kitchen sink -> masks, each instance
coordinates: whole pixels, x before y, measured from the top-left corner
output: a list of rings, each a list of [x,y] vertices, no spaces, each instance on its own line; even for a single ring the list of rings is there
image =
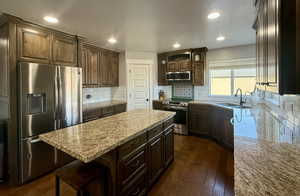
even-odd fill
[[[228,103],[221,103],[218,105],[220,105],[224,106],[229,107],[235,108],[248,109],[252,107],[243,105],[242,106],[238,104]]]

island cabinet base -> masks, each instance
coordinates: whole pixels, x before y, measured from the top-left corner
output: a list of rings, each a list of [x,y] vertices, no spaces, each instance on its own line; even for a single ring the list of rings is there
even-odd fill
[[[155,126],[144,133],[134,138],[118,148],[117,147],[116,154],[117,158],[116,163],[117,167],[116,171],[117,175],[116,180],[116,195],[129,196],[137,196],[146,195],[152,186],[158,179],[163,172],[170,164],[174,159],[174,140],[173,131],[174,127],[173,118],[165,121]]]

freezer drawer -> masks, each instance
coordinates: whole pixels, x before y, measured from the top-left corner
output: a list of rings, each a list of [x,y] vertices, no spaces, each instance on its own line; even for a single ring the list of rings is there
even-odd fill
[[[25,182],[35,178],[48,172],[54,169],[55,167],[55,149],[49,145],[45,143],[36,137],[35,137],[33,138],[32,138],[21,140],[21,152],[22,150],[21,157],[21,181],[22,185]]]

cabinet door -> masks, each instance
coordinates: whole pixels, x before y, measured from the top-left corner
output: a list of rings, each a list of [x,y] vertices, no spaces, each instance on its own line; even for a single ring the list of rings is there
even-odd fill
[[[164,152],[165,154],[164,158],[165,166],[167,166],[173,161],[174,157],[174,142],[173,127],[169,129],[164,132],[164,144],[165,148]]]
[[[112,67],[111,64],[112,64],[111,61],[112,60],[111,56],[111,52],[109,51],[103,50],[101,53],[101,62],[100,66],[101,78],[101,85],[106,86],[110,86],[112,85],[111,68]]]
[[[224,138],[223,143],[229,148],[233,149],[234,145],[234,129],[232,123],[231,125],[231,120],[233,117],[233,111],[231,110],[225,110],[223,114],[224,118],[223,119],[223,130]]]
[[[27,61],[39,63],[50,63],[51,61],[51,33],[47,30],[30,25],[20,24],[17,28],[18,33],[17,35],[17,39],[18,47],[17,52],[18,60],[21,61]]]
[[[191,71],[191,62],[189,61],[184,60],[186,61],[180,61],[179,63],[180,67],[180,71],[182,72],[187,71]]]
[[[257,28],[258,26],[257,33],[257,54],[258,52],[257,61],[257,83],[260,84],[265,84],[266,82],[266,70],[265,68],[267,59],[266,50],[266,46],[267,42],[266,37],[266,8],[265,3],[261,3],[261,6],[258,13],[258,21]]]
[[[177,62],[168,62],[167,69],[168,72],[174,72],[178,71],[177,67],[178,68]]]
[[[158,85],[168,85],[168,83],[166,79],[167,65],[167,54],[158,54]]]
[[[81,58],[82,74],[82,82],[84,87],[87,87],[89,85],[89,81],[88,74],[89,76],[88,61],[88,50],[84,47],[83,46],[81,53],[82,57]]]
[[[163,145],[163,141],[162,136],[158,136],[158,137],[150,141],[149,150],[149,174],[150,184],[154,184],[152,183],[158,178],[162,171],[164,167],[164,158]]]
[[[203,135],[210,135],[210,132],[212,128],[211,115],[209,115],[211,112],[211,106],[203,104],[189,104],[189,131],[192,133]]]
[[[193,81],[193,85],[198,85],[196,86],[202,85],[200,86],[204,85],[205,77],[204,78],[205,72],[206,56],[206,52],[199,52],[201,53],[196,52],[198,53],[193,53],[192,57],[193,69],[193,76],[192,74]]]
[[[7,97],[8,95],[8,73],[9,75],[8,68],[8,28],[5,24],[5,26],[0,27],[0,38],[1,42],[0,47],[0,54],[1,58],[0,59],[0,96]]]
[[[267,67],[266,65],[267,71],[266,69],[267,75],[267,83],[271,85],[277,85],[278,81],[278,73],[277,75],[278,69],[278,18],[279,15],[278,10],[278,0],[268,0],[267,3],[267,22],[268,28],[266,28],[267,34]]]
[[[89,85],[97,85],[100,83],[98,82],[99,76],[99,52],[98,50],[93,48],[89,48],[88,51],[88,60],[87,58],[88,66],[88,73],[87,78],[88,76]]]
[[[54,64],[64,65],[69,66],[77,66],[77,43],[76,38],[75,36],[71,36],[61,33],[62,34],[56,33],[55,33],[53,37],[53,60]]]
[[[112,57],[111,55],[112,61],[111,59],[112,65],[112,70],[110,74],[111,74],[111,76],[112,82],[111,80],[112,86],[119,86],[119,54],[115,52],[112,52]]]

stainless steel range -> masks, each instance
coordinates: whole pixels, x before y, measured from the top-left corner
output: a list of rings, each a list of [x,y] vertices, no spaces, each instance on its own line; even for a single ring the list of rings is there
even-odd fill
[[[174,117],[175,124],[175,128],[174,133],[185,135],[188,135],[188,102],[192,100],[190,99],[172,99],[163,102],[163,106],[164,110],[168,111],[172,111],[176,112],[175,119]]]

